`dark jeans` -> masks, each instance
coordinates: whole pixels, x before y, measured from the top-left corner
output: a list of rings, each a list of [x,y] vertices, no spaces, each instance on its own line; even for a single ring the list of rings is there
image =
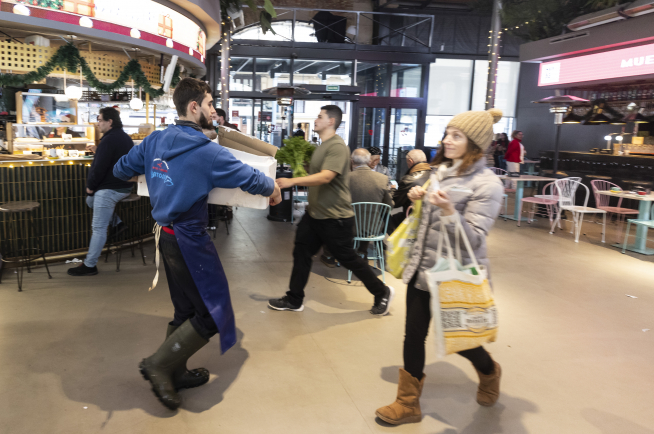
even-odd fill
[[[301,305],[305,296],[304,290],[310,274],[312,263],[312,258],[324,244],[340,264],[350,270],[363,282],[365,286],[375,297],[375,302],[385,294],[385,286],[382,281],[377,278],[366,260],[357,255],[353,248],[353,239],[354,217],[346,219],[325,219],[321,220],[312,218],[309,214],[305,213],[297,228],[293,255],[294,259],[294,264],[287,294],[290,302],[295,305]]]
[[[217,327],[204,303],[196,286],[174,235],[161,231],[159,243],[160,252],[162,256],[172,302],[174,307],[174,319],[170,324],[178,327],[184,322],[189,319],[195,330],[204,338],[208,340],[218,332]]]
[[[415,288],[416,275],[411,280],[407,287],[407,301],[405,339],[403,352],[404,360],[404,369],[414,377],[420,379],[423,374],[425,362],[425,342],[428,332],[431,318],[430,301],[431,295],[429,291],[425,291]],[[493,372],[494,366],[492,359],[483,347],[479,347],[457,353],[470,360],[477,370],[487,375]]]

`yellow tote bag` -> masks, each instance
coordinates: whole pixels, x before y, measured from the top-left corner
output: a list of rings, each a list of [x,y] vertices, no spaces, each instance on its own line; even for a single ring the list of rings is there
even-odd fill
[[[387,247],[386,256],[386,271],[390,272],[395,278],[401,278],[404,270],[410,259],[411,251],[416,239],[421,217],[422,207],[422,199],[414,202],[411,214],[406,218],[402,222],[390,236],[386,239],[385,243]],[[423,186],[424,189],[428,189],[429,179]]]
[[[497,310],[487,276],[487,270],[478,264],[461,223],[457,222],[455,228],[456,251],[453,252],[444,223],[441,227],[435,266],[426,272],[431,296],[431,307],[435,332],[436,352],[439,357],[477,347],[485,343],[496,341],[498,326]],[[472,263],[462,267],[459,237],[463,240]],[[447,257],[442,256],[443,242],[447,249]]]

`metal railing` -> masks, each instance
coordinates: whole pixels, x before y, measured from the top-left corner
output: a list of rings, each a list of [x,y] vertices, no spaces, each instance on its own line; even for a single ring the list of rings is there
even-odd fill
[[[427,15],[400,13],[356,11],[326,9],[276,7],[277,17],[270,20],[277,35],[258,33],[256,38],[238,37],[242,32],[256,30],[259,25],[259,21],[251,23],[235,31],[233,37],[233,44],[271,41],[280,42],[282,46],[318,43],[333,43],[352,46],[356,49],[368,46],[381,46],[411,48],[416,48],[420,51],[427,51],[431,50],[435,21],[433,15]],[[315,41],[306,39],[308,25],[313,25]],[[250,9],[244,8],[244,13]],[[350,32],[353,26],[355,31]]]

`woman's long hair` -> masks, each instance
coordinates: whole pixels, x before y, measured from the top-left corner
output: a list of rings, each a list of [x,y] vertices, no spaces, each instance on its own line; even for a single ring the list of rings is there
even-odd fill
[[[458,176],[462,174],[484,156],[482,149],[468,137],[468,146],[465,155],[463,156],[462,163],[457,172]],[[444,163],[450,165],[452,164],[452,159],[445,157],[444,144],[442,144],[433,160],[429,164],[433,166],[437,166]]]

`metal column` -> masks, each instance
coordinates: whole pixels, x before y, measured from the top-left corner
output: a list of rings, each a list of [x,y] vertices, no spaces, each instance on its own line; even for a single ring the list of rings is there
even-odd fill
[[[221,53],[220,84],[220,90],[219,94],[220,98],[220,106],[227,114],[229,120],[229,98],[230,62],[231,40],[231,30],[232,26],[231,19],[228,18],[225,22],[225,24],[222,29],[223,33],[221,43]]]
[[[502,7],[501,0],[494,0],[493,7],[490,36],[489,59],[489,65],[487,85],[485,109],[487,110],[494,107],[496,90],[496,86],[497,70],[499,61],[501,26],[501,17],[500,15]]]

